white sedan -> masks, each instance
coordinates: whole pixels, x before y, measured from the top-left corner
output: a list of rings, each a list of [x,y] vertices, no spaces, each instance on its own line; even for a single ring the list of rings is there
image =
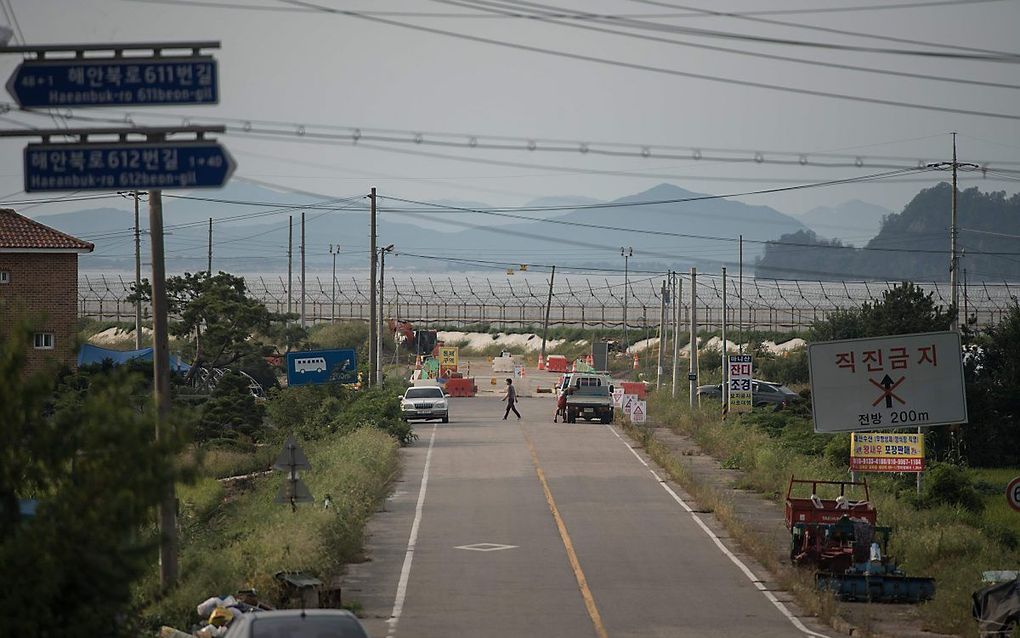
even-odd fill
[[[443,423],[449,423],[449,405],[448,398],[440,387],[435,386],[410,387],[400,398],[402,419],[406,421],[417,420],[426,420],[441,419]]]

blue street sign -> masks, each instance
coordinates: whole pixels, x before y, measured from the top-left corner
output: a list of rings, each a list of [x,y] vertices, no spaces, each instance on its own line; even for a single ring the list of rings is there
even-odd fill
[[[221,187],[228,180],[236,165],[229,153],[219,143],[212,141],[192,141],[143,143],[28,144],[24,153],[25,192],[96,190],[147,190],[185,188]]]
[[[328,350],[293,352],[287,353],[287,367],[288,385],[293,386],[311,384],[321,384],[333,382],[348,383],[357,383],[357,377],[356,353],[354,349],[342,349],[340,350]]]
[[[7,83],[7,90],[22,108],[213,104],[219,102],[217,64],[211,56],[190,57],[95,59],[82,58],[50,60],[26,60],[18,66]]]

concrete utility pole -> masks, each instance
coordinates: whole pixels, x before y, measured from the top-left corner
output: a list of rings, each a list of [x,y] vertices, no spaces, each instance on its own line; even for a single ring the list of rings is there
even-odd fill
[[[950,230],[950,255],[949,278],[951,293],[951,303],[953,311],[951,330],[959,331],[959,316],[958,273],[959,267],[957,251],[958,229],[958,221],[957,198],[958,194],[957,181],[958,169],[962,167],[974,169],[980,168],[976,164],[958,162],[957,155],[956,132],[952,132],[953,139],[952,162],[941,162],[928,164],[927,168],[952,169],[951,217]]]
[[[743,241],[742,234],[739,237],[739,250],[738,295],[739,310],[738,325],[739,336],[738,337],[740,354],[743,354],[744,321],[743,308]]]
[[[135,292],[136,296],[135,305],[135,349],[138,350],[142,348],[142,326],[141,322],[142,312],[141,300],[138,294],[141,278],[141,260],[140,237],[139,214],[139,191],[133,191],[134,209],[134,232],[135,254]]]
[[[697,334],[697,301],[696,268],[691,266],[690,275],[691,279],[690,304],[690,339],[689,350],[690,358],[689,371],[690,407],[693,410],[697,408],[698,397],[697,396],[698,357]]]
[[[663,280],[661,286],[660,309],[659,336],[656,384],[656,389],[660,388],[663,374],[664,350],[667,331],[666,328],[666,310],[668,293],[667,282]]]
[[[334,249],[334,245],[331,243],[329,249],[332,256],[331,298],[331,323],[335,323],[336,313],[336,277],[335,273],[336,267],[336,258],[340,251],[340,244],[336,244]]]
[[[209,218],[208,231],[208,248],[207,271],[211,277],[212,274],[212,265],[213,243],[213,218]]]
[[[149,191],[150,240],[152,259],[152,290],[154,395],[157,411],[156,436],[158,441],[164,434],[171,403],[169,354],[168,349],[167,300],[164,254],[163,225],[161,190]],[[158,523],[160,535],[160,581],[162,590],[166,591],[177,582],[178,570],[175,485],[170,480],[165,487],[158,506]]]
[[[300,304],[300,324],[303,329],[306,325],[306,261],[305,218],[305,212],[301,213],[301,230],[300,257],[301,279]]]
[[[292,303],[292,294],[293,272],[292,264],[293,258],[293,216],[289,216],[288,252],[287,250],[288,264],[287,302],[287,310],[288,314],[291,314],[293,310]]]
[[[633,247],[626,248],[621,247],[621,255],[625,260],[625,283],[623,313],[624,343],[624,352],[626,353],[629,348],[628,333],[628,323],[627,319],[629,295],[629,275],[628,271],[629,261],[629,257],[633,255]]]
[[[370,195],[370,298],[370,327],[369,350],[369,374],[368,385],[374,384],[376,380],[374,371],[376,359],[377,321],[376,299],[378,250],[377,245],[377,205],[376,188],[372,187]]]
[[[679,328],[681,316],[680,311],[680,300],[682,289],[682,281],[679,276],[675,271],[672,273],[673,281],[673,293],[674,305],[673,328],[673,350],[672,373],[672,392],[671,396],[675,398],[677,390],[678,362],[679,348]]]
[[[957,276],[958,270],[957,251],[958,229],[957,223],[958,219],[957,212],[957,175],[958,169],[956,139],[957,132],[953,132],[952,179],[952,188],[950,241],[951,245],[950,277],[951,297],[951,303],[953,307],[953,313],[951,329],[955,331],[959,329],[958,321],[959,315]]]
[[[378,384],[383,382],[383,371],[382,340],[384,331],[383,326],[385,313],[384,284],[385,255],[394,250],[394,245],[392,244],[380,249],[379,294],[379,308],[376,356],[376,376]]]
[[[544,322],[541,349],[539,361],[539,369],[543,369],[545,365],[546,355],[546,346],[551,307],[551,300],[553,293],[553,287],[555,275],[555,264],[551,268],[546,309]]]
[[[723,400],[723,414],[726,414],[728,407],[728,394],[729,390],[728,375],[727,326],[727,272],[725,267],[722,267],[722,313],[721,328],[722,350],[722,390],[721,397]]]

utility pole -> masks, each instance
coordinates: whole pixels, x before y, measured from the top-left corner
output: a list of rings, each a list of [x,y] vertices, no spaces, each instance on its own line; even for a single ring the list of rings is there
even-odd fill
[[[738,326],[739,353],[743,354],[744,327],[743,302],[743,240],[742,233],[739,237],[739,249],[738,296],[739,309]]]
[[[213,243],[213,218],[209,218],[208,222],[208,248],[207,273],[211,276],[212,274],[212,265]]]
[[[332,256],[332,267],[331,290],[331,323],[335,323],[336,313],[336,278],[335,274],[336,266],[336,258],[340,251],[340,244],[336,244],[335,249],[333,244],[330,244],[330,252]]]
[[[625,354],[629,350],[628,331],[628,323],[627,319],[629,295],[629,278],[628,267],[629,257],[633,255],[633,251],[632,247],[625,248],[621,247],[620,251],[625,260],[625,286],[623,312],[624,344],[624,350]]]
[[[722,350],[722,390],[721,397],[723,401],[723,414],[726,415],[728,408],[728,394],[729,390],[728,375],[727,324],[727,271],[725,267],[722,267],[722,313],[721,328]]]
[[[674,337],[673,344],[672,379],[672,392],[671,396],[675,398],[677,389],[679,346],[679,329],[681,316],[680,311],[680,299],[682,291],[682,281],[679,276],[674,270],[673,275],[673,296],[674,302],[673,333]]]
[[[156,440],[165,435],[164,430],[168,425],[167,420],[171,404],[167,314],[167,302],[161,190],[149,191],[149,220],[152,261],[152,291],[154,397],[157,409]],[[165,592],[177,582],[178,566],[175,487],[173,481],[168,481],[164,488],[158,507],[158,523],[160,535],[160,577],[161,589]]]
[[[394,245],[391,244],[380,250],[379,293],[379,308],[376,356],[377,382],[381,384],[383,382],[382,351],[383,325],[385,312],[384,289],[384,281],[385,255],[394,249]]]
[[[959,331],[958,263],[957,248],[958,238],[957,181],[958,169],[962,167],[974,169],[979,168],[976,164],[958,162],[956,139],[957,133],[953,131],[952,136],[953,140],[952,163],[943,162],[928,164],[927,168],[951,168],[952,172],[951,218],[950,229],[950,258],[949,279],[951,291],[951,304],[953,308],[952,322],[950,329],[954,331]]]
[[[306,325],[306,264],[305,213],[301,213],[301,233],[300,256],[301,280],[300,303],[300,324],[303,329]]]
[[[668,293],[667,282],[663,280],[661,286],[660,309],[659,336],[656,384],[656,389],[660,388],[663,374],[663,364],[666,333],[666,310]]]
[[[369,351],[369,373],[368,386],[375,383],[374,365],[376,361],[377,338],[376,311],[377,262],[378,258],[377,239],[377,205],[376,188],[372,187],[370,195],[370,290],[370,328]]]
[[[287,310],[288,314],[292,314],[292,296],[293,270],[292,266],[293,256],[293,216],[291,215],[289,219],[288,250],[287,252],[288,262],[287,304]]]
[[[135,349],[138,350],[142,348],[142,329],[141,318],[142,314],[141,301],[139,294],[141,275],[141,260],[140,237],[139,214],[139,191],[133,191],[134,209],[134,233],[135,255]]]
[[[698,358],[697,335],[697,301],[696,268],[692,266],[690,271],[691,283],[690,297],[691,299],[690,312],[689,376],[690,400],[690,406],[691,410],[696,409],[698,399],[697,394]]]
[[[553,287],[555,275],[555,265],[551,265],[551,270],[544,323],[541,350],[538,365],[539,370],[545,369],[547,335],[549,323],[551,307],[551,300],[553,293]]]

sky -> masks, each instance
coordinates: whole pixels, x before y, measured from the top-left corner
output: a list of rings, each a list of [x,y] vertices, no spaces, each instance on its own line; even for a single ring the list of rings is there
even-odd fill
[[[701,193],[728,194],[883,173],[876,163],[908,166],[951,159],[951,131],[958,132],[960,160],[1012,170],[1020,170],[1020,56],[1003,62],[1001,53],[1020,55],[1015,36],[1020,10],[1017,0],[980,0],[964,3],[915,0],[772,0],[768,1],[522,0],[314,0],[295,2],[260,0],[5,0],[0,25],[16,16],[18,44],[218,40],[221,102],[216,106],[134,109],[132,119],[137,123],[170,124],[228,117],[229,132],[221,138],[239,164],[235,176],[277,186],[339,196],[363,193],[375,185],[381,194],[420,200],[459,200],[514,207],[543,196],[574,195],[611,200],[669,182]],[[949,176],[932,172],[870,182],[737,197],[792,214],[859,198],[899,212],[918,190]],[[21,139],[1,139],[0,200],[22,200]],[[775,86],[935,107],[995,113],[1006,117],[933,111],[772,90]],[[1011,85],[1017,88],[964,84],[807,65],[795,59]],[[967,173],[960,186],[1016,192],[1020,172],[1010,179]],[[48,117],[11,111],[0,126],[53,126]],[[860,48],[937,52],[996,60],[896,54]],[[121,118],[120,109],[75,110],[91,117]],[[844,167],[819,168],[820,153],[836,153]],[[10,75],[20,58],[11,54],[0,58],[0,74]],[[602,60],[579,59],[508,47],[506,43]],[[837,48],[763,42],[760,38],[816,43]],[[31,212],[59,212],[80,206],[51,204]],[[246,120],[254,131],[273,128],[273,135],[255,136],[240,130]],[[313,143],[317,132],[343,137]],[[504,150],[478,149],[494,142],[514,148]],[[751,56],[713,50],[709,46],[745,51]],[[545,20],[518,17],[523,12],[544,14]],[[730,84],[717,79],[757,83],[760,87]],[[354,128],[363,132],[358,144],[350,143]],[[604,156],[606,150],[625,151],[623,156]],[[625,31],[630,37],[590,29]]]

